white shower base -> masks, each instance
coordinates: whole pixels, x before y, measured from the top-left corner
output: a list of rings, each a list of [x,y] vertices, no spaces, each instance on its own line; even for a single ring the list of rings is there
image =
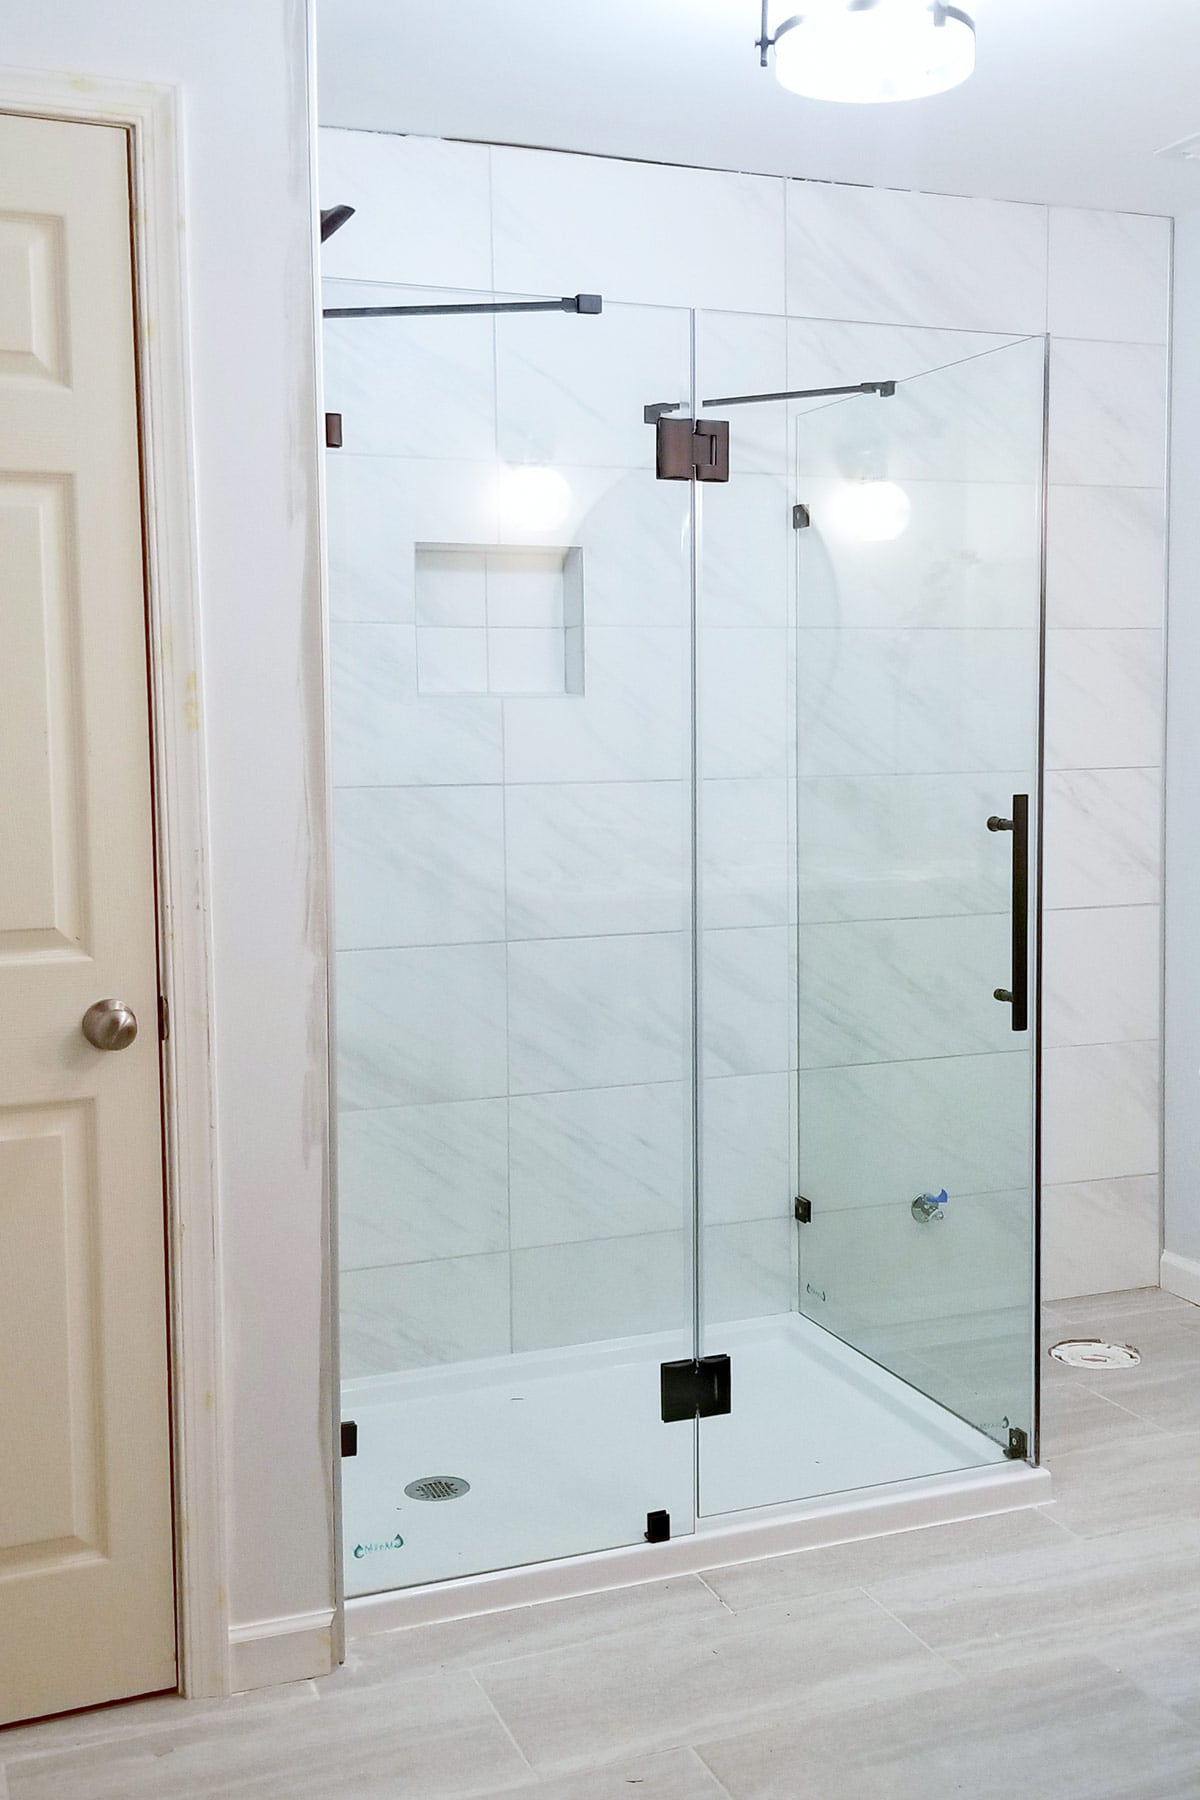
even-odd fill
[[[788,1314],[721,1327],[711,1343],[732,1356],[733,1406],[730,1415],[702,1421],[699,1434],[700,1518],[693,1517],[696,1431],[690,1424],[664,1425],[659,1414],[658,1363],[687,1353],[677,1333],[543,1352],[345,1383],[342,1414],[358,1424],[358,1454],[342,1462],[346,1595],[366,1596],[347,1612],[350,1630],[370,1630],[656,1577],[665,1572],[1044,1501],[1049,1496],[1046,1472],[1007,1462],[999,1445],[809,1321]],[[405,1485],[428,1475],[464,1477],[471,1492],[452,1501],[406,1499]],[[671,1513],[672,1540],[652,1547],[641,1541],[647,1511]]]

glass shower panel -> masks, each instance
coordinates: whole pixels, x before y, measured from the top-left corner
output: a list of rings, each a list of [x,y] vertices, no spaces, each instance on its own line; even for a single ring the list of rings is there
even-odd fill
[[[701,1422],[700,1510],[708,1515],[999,1461],[1034,1444],[1034,1096],[1036,1015],[993,995],[1014,987],[1013,952],[1028,944],[1027,995],[1033,995],[1039,735],[1044,342],[1027,340],[930,368],[963,334],[903,333],[790,321],[790,367],[774,321],[752,320],[739,367],[735,320],[698,327],[699,411],[732,421],[731,483],[701,490],[699,721],[702,771],[723,742],[741,746],[730,838],[715,783],[700,783],[700,998],[706,1074],[700,1088],[703,1352],[732,1354],[733,1412]],[[704,406],[701,401],[896,378],[894,393]],[[1014,794],[1028,798],[1029,892],[1013,929]],[[737,457],[741,420],[744,443],[777,458],[785,436],[785,477]],[[736,702],[724,696],[748,656],[758,669]],[[728,641],[715,611],[735,569]],[[737,920],[722,910],[731,883],[743,896]]]
[[[669,1511],[673,1536],[693,1526],[695,1427],[661,1422],[658,1364],[693,1354],[691,682],[691,497],[688,485],[655,481],[654,435],[642,418],[647,400],[690,393],[691,317],[685,310],[607,305],[598,317],[555,313],[328,320],[325,403],[342,414],[342,447],[328,453],[332,611],[339,1191],[343,1416],[357,1427],[357,1451],[343,1462],[347,1592],[358,1594],[642,1541],[651,1511]],[[494,297],[332,282],[327,305],[477,303]]]

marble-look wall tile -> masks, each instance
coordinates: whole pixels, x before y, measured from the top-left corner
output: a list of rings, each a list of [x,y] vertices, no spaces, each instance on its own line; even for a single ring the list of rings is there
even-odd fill
[[[1077,769],[1158,767],[1163,759],[1163,635],[1161,630],[1091,629],[1049,630],[1046,639],[1045,750],[1047,769]]]
[[[799,934],[798,1044],[800,1068],[828,1068],[845,1064],[966,1056],[1006,1050],[1011,1034],[1010,1012],[994,1000],[994,989],[1007,979],[1011,959],[1009,914],[976,915],[804,925]]]
[[[794,314],[1034,334],[1045,330],[1045,213],[1037,206],[895,190],[790,180],[786,185],[788,240],[788,310]]]
[[[1032,1179],[1033,1068],[1028,1048],[996,1054],[808,1071],[801,1073],[799,1106],[800,1188],[819,1207],[910,1205],[914,1196],[946,1188],[950,1196],[988,1191],[1028,1189]]]
[[[335,785],[342,787],[376,786],[395,787],[492,783],[503,779],[502,702],[486,698],[437,698],[417,693],[415,630],[410,626],[351,623],[331,628],[333,770]]]
[[[514,1097],[510,1104],[510,1197],[513,1248],[681,1230],[691,1209],[691,1186],[686,1177],[689,1101],[682,1081]]]
[[[508,1255],[482,1255],[387,1267],[346,1270],[341,1277],[341,1365],[343,1378],[388,1373],[435,1364],[508,1354],[511,1347]]]
[[[1147,488],[1162,486],[1166,455],[1166,356],[1163,347],[1059,339],[1055,341],[1052,359],[1049,428],[1049,476],[1052,483]]]
[[[682,779],[687,774],[688,752],[686,709],[690,657],[687,635],[681,629],[594,627],[586,633],[584,694],[556,699],[505,700],[505,778],[513,783]]]
[[[700,789],[701,917],[707,929],[788,923],[792,872],[789,854],[789,784],[781,779],[709,780],[703,782]]]
[[[783,777],[789,773],[788,642],[786,633],[779,629],[703,628],[699,635],[698,723],[701,773],[707,779]]]
[[[795,1076],[782,1072],[704,1079],[701,1091],[701,1212],[709,1225],[788,1216],[791,1204],[790,1142]]]
[[[1132,214],[1052,207],[1049,213],[1048,329],[1058,337],[1166,344],[1169,324],[1171,223],[1170,219]]]
[[[517,1351],[594,1342],[646,1333],[679,1332],[679,1356],[686,1354],[685,1335],[691,1320],[691,1238],[681,1230],[514,1250],[512,1259],[513,1348]],[[657,1405],[657,1392],[650,1392],[648,1401]]]
[[[805,780],[798,783],[797,830],[803,852],[799,864],[799,917],[802,924],[839,919],[877,919],[944,916],[961,913],[1002,913],[1010,904],[1010,852],[985,826],[989,815],[1007,810],[1011,794],[1029,786],[1029,770],[1005,773],[845,777]]]
[[[507,1091],[505,952],[503,944],[463,944],[449,947],[344,951],[336,957],[338,1004],[338,1097],[341,1107],[356,1109],[499,1096]]]
[[[1159,1285],[1160,1231],[1160,1177],[1149,1175],[1045,1186],[1042,1195],[1042,1292],[1047,1300]]]
[[[772,178],[495,146],[491,151],[496,285],[506,291],[556,295],[598,290],[608,300],[776,313],[784,311],[783,182]]]
[[[1110,1179],[1118,1176],[1152,1174],[1159,1168],[1159,1121],[1160,1111],[1159,1046],[1156,1041],[1076,1047],[1051,1047],[1044,1052],[1043,1180],[1049,1185]]]
[[[787,321],[781,316],[701,309],[695,318],[696,415],[719,410],[719,401],[726,396],[779,393],[787,387]],[[720,415],[728,419],[731,472],[786,474],[790,470],[789,405],[768,403],[733,406]],[[730,481],[731,489],[742,482]]]
[[[1047,910],[1043,920],[1043,1023],[1045,1045],[1081,1045],[1151,1039],[1158,1034],[1160,1013],[1161,909],[1157,905]]]
[[[1047,908],[1157,904],[1161,897],[1161,775],[1157,769],[1138,768],[1093,771],[1048,772],[1045,783],[1045,858],[1044,903]]]
[[[687,940],[682,933],[555,939],[510,944],[508,951],[509,1039],[509,1081],[512,1094],[682,1080],[685,1071],[690,1017]]]
[[[816,629],[799,633],[797,684],[800,777],[1006,770],[1032,766],[1036,741],[1038,642],[1035,630],[860,630],[852,632]]]
[[[681,931],[690,922],[690,795],[683,781],[511,784],[504,790],[509,937],[519,939]]]
[[[328,277],[434,286],[443,285],[488,290],[492,284],[489,150],[484,146],[424,137],[325,128],[318,133],[321,207],[347,204],[355,206],[355,217],[332,237],[322,250],[322,272]]]
[[[429,788],[358,788],[337,790],[334,804],[335,928],[337,948],[345,950],[504,939],[504,798],[499,786]]]
[[[711,1077],[774,1072],[788,1069],[793,1032],[793,1005],[789,975],[790,932],[782,927],[704,931],[701,942],[701,1024],[704,1074]]]
[[[343,1271],[508,1250],[508,1102],[498,1099],[341,1113],[339,1120],[339,1260]]]
[[[492,319],[485,317],[434,317],[326,320],[324,336],[324,391],[327,408],[342,414],[344,442],[356,453],[427,459],[485,460],[495,454],[497,426]],[[325,301],[330,306],[392,305],[469,302],[478,296],[456,290],[424,290],[326,282]]]
[[[789,573],[795,542],[792,519],[795,481],[788,476],[740,472],[737,482],[699,486],[697,496],[703,554],[698,572],[697,616],[704,627],[787,627],[791,611]]]
[[[1067,486],[1055,484],[1050,488],[1047,521],[1047,618],[1051,628],[1161,628],[1164,616],[1166,527],[1165,495],[1161,486],[1146,488]]]
[[[705,1328],[736,1320],[756,1319],[797,1310],[796,1225],[785,1211],[775,1218],[708,1225],[704,1233],[701,1308]]]
[[[651,463],[640,469],[558,466],[569,488],[568,512],[561,523],[539,530],[515,518],[502,524],[502,534],[515,542],[573,544],[581,549],[584,619],[586,627],[689,627],[691,599],[691,530],[689,489],[686,484],[657,482]]]

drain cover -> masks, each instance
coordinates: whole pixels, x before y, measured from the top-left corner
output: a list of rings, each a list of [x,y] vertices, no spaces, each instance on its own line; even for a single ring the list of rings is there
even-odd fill
[[[425,1501],[443,1501],[462,1497],[470,1491],[470,1483],[462,1477],[437,1475],[421,1478],[412,1482],[405,1487],[404,1492],[408,1498]]]
[[[1056,1360],[1071,1367],[1094,1369],[1106,1369],[1127,1368],[1140,1363],[1140,1352],[1132,1346],[1112,1343],[1097,1339],[1064,1340],[1052,1346],[1048,1354]]]

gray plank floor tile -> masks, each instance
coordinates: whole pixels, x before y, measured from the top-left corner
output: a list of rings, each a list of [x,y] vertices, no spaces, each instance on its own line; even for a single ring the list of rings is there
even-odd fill
[[[567,1771],[619,1755],[686,1742],[698,1731],[711,1732],[775,1714],[842,1706],[861,1689],[915,1695],[955,1678],[950,1669],[861,1593],[816,1597],[792,1607],[776,1606],[699,1621],[686,1630],[653,1627],[554,1654],[540,1654],[476,1670],[477,1677],[526,1756],[539,1771]]]
[[[1181,1435],[1160,1432],[1153,1435],[1131,1434],[1129,1442],[1116,1439],[1072,1452],[1051,1453],[1047,1460],[1053,1476],[1054,1516],[1059,1523],[1080,1536],[1098,1536],[1111,1532],[1200,1518],[1200,1433]]]
[[[606,1768],[563,1777],[551,1777],[511,1792],[511,1800],[727,1800],[727,1791],[693,1749],[684,1748],[644,1757],[623,1758]]]
[[[1164,1428],[1132,1412],[1110,1392],[1076,1382],[1069,1384],[1047,1383],[1042,1392],[1042,1458],[1053,1468],[1059,1455],[1116,1442],[1127,1444],[1130,1440],[1160,1433]]]
[[[994,1673],[983,1680],[933,1691],[915,1701],[863,1706],[850,1717],[777,1721],[750,1735],[699,1742],[700,1753],[736,1800],[947,1800],[958,1794],[977,1800],[1007,1800],[1026,1794],[1041,1800],[1193,1800],[1200,1791],[1200,1735],[1093,1658],[1079,1658]]]

